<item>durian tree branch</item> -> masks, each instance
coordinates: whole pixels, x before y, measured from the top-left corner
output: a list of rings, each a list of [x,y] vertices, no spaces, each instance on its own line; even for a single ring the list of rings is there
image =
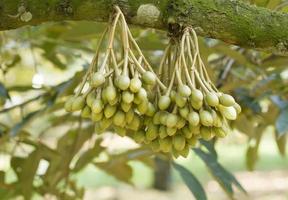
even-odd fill
[[[113,9],[113,5],[119,5],[127,17],[127,21],[131,24],[165,30],[169,29],[173,31],[184,25],[192,25],[200,35],[217,39],[244,47],[268,50],[279,53],[288,54],[288,15],[283,13],[275,12],[267,9],[249,5],[235,0],[40,0],[0,0],[0,30],[6,30],[18,28],[27,25],[38,25],[44,22],[71,20],[107,21]],[[26,22],[21,17],[18,10],[20,6],[25,7],[26,12],[32,13],[32,19]]]

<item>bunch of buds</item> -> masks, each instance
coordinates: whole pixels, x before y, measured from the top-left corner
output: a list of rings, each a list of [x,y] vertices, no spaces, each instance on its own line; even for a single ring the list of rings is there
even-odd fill
[[[210,140],[214,137],[225,137],[229,131],[228,120],[235,120],[241,109],[232,96],[219,92],[210,80],[203,62],[200,56],[196,32],[191,28],[186,28],[181,38],[170,43],[166,49],[157,74],[144,56],[132,35],[128,27],[123,14],[120,9],[116,7],[112,23],[104,32],[101,38],[92,62],[77,90],[76,94],[66,101],[65,108],[68,112],[81,111],[82,118],[90,118],[95,124],[96,133],[102,133],[108,130],[113,131],[121,136],[129,135],[138,143],[150,146],[153,151],[158,152],[171,153],[176,157],[181,156],[186,157],[191,147],[195,146],[199,139]],[[105,50],[101,51],[105,37],[108,37],[108,43]],[[84,85],[88,85],[85,91]]]

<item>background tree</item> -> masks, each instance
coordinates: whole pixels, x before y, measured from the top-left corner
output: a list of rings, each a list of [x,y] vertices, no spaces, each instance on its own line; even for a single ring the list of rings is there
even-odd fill
[[[131,29],[141,48],[154,66],[159,65],[159,57],[168,41],[167,34],[176,34],[183,26],[192,25],[199,34],[205,37],[200,39],[202,57],[209,69],[209,73],[222,91],[233,94],[241,104],[243,111],[240,117],[232,126],[234,130],[246,135],[249,139],[246,157],[247,168],[253,170],[258,157],[258,148],[266,129],[272,126],[275,133],[275,141],[280,152],[284,157],[288,128],[287,77],[288,27],[287,2],[279,0],[252,0],[248,2],[225,0],[167,0],[123,1],[101,0],[60,0],[52,1],[22,0],[13,1],[1,0],[0,5],[0,31],[1,41],[0,54],[1,70],[0,99],[1,107],[0,114],[1,152],[9,157],[12,171],[0,171],[0,199],[9,199],[19,196],[29,199],[33,196],[51,195],[61,199],[81,199],[84,194],[83,188],[78,187],[73,176],[89,165],[97,167],[126,183],[131,183],[132,170],[128,162],[132,160],[142,162],[154,168],[154,157],[149,150],[139,147],[126,151],[111,154],[106,146],[101,145],[103,138],[94,133],[93,124],[82,120],[77,116],[64,112],[63,105],[81,79],[90,62],[100,36],[106,24],[97,22],[107,22],[114,5],[119,5],[125,14],[129,23],[133,25],[141,25]],[[244,190],[237,180],[218,163],[214,144],[202,141],[201,147],[193,150],[206,165],[208,169],[230,198],[234,197],[232,185]],[[206,199],[205,192],[196,177],[186,169],[174,162],[173,167],[178,171],[197,199]],[[49,167],[42,173],[38,173],[38,166],[44,162]],[[9,173],[13,173],[13,178],[8,180]],[[161,31],[146,29],[150,27]]]

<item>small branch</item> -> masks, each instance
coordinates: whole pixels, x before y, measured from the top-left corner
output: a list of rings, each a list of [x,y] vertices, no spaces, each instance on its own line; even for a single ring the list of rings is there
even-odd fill
[[[43,93],[45,94],[42,94],[26,101],[16,105],[6,108],[2,110],[0,110],[0,114],[3,113],[5,113],[11,110],[18,108],[20,108],[34,101],[38,100],[46,95],[47,95],[47,93]]]
[[[228,58],[227,62],[226,60],[226,65],[224,69],[224,70],[221,71],[218,77],[219,77],[217,81],[216,86],[218,88],[222,87],[223,84],[227,78],[233,65],[235,62],[236,61],[232,58]],[[238,49],[238,52],[242,54],[244,51],[244,49],[240,49],[242,48]]]
[[[216,87],[218,88],[222,87],[222,86],[226,79],[235,61],[234,59],[230,58],[226,63],[226,65],[224,69],[220,74],[219,79],[217,81]]]

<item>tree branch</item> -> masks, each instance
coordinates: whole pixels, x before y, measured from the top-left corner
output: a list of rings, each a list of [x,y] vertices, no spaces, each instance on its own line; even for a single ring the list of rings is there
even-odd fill
[[[40,0],[12,0],[1,0],[0,5],[0,30],[6,30],[18,28],[27,25],[38,25],[44,22],[70,20],[107,21],[112,10],[115,4],[119,5],[125,14],[129,23],[131,24],[160,29],[167,30],[172,27],[177,29],[183,25],[192,25],[200,35],[222,40],[228,43],[238,45],[247,48],[253,48],[272,51],[277,53],[288,54],[288,14],[276,12],[267,9],[249,5],[239,1],[233,0],[133,0]],[[32,20],[27,22],[21,21],[19,16],[18,9],[24,2],[25,9],[33,14]]]

